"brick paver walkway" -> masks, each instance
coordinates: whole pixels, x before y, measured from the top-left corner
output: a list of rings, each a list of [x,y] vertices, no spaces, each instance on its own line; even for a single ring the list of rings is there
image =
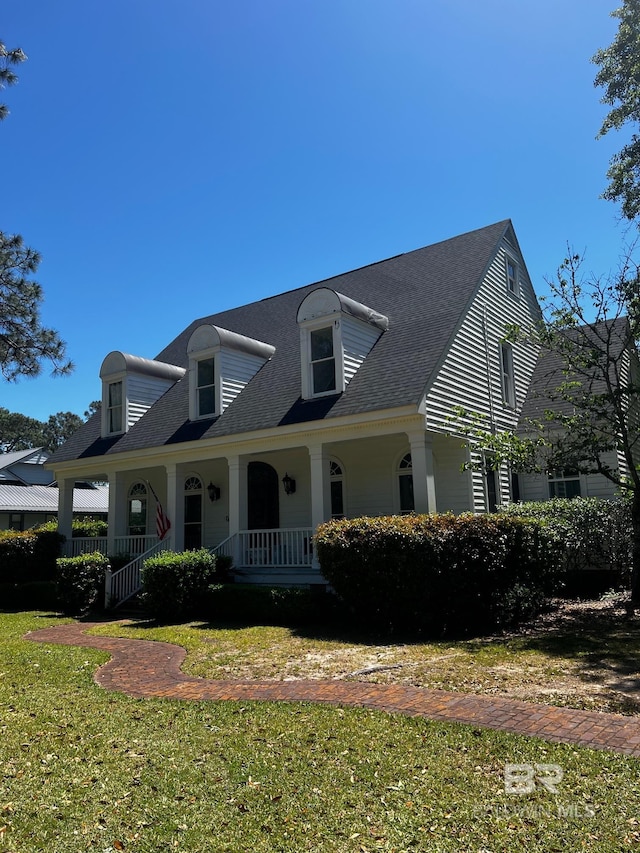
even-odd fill
[[[180,670],[187,652],[181,647],[161,642],[85,635],[86,631],[98,624],[85,622],[56,626],[31,632],[25,637],[38,642],[88,647],[108,651],[112,659],[99,668],[95,676],[96,682],[106,689],[121,692],[136,698],[158,697],[187,700],[215,700],[308,702],[361,707],[435,720],[450,721],[538,737],[551,741],[573,743],[599,749],[606,749],[640,757],[640,718],[541,705],[497,697],[440,691],[395,684],[375,684],[359,682],[309,680],[291,681],[231,681],[202,679],[187,675]]]

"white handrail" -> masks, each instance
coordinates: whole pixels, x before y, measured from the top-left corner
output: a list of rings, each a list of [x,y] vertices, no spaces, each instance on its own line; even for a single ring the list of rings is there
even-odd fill
[[[171,549],[171,542],[170,537],[155,543],[152,547],[118,570],[114,572],[108,567],[105,580],[105,609],[113,609],[119,606],[138,592],[141,588],[140,572],[143,562],[157,553]]]

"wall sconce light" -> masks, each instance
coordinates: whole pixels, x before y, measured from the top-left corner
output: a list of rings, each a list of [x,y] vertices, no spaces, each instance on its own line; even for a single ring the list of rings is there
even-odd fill
[[[285,492],[288,496],[296,492],[296,481],[287,474],[286,472],[282,480]]]
[[[208,494],[212,503],[220,499],[221,493],[220,487],[215,486],[211,481],[207,487]]]

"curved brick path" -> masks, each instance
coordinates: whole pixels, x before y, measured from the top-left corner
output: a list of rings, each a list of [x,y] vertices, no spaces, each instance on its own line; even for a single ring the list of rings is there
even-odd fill
[[[503,698],[426,689],[403,685],[337,681],[230,681],[202,679],[186,675],[180,668],[187,652],[181,647],[161,642],[85,635],[86,630],[103,623],[84,622],[56,626],[27,633],[26,638],[38,642],[89,647],[109,652],[112,659],[97,670],[94,680],[105,689],[124,693],[135,698],[158,697],[187,700],[215,700],[308,702],[361,707],[442,721],[450,721],[619,752],[640,757],[640,718],[541,705]]]

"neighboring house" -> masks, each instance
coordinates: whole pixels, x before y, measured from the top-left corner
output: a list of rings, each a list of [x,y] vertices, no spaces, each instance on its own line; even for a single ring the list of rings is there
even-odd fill
[[[608,393],[601,370],[588,381],[577,375],[567,375],[565,359],[557,352],[546,352],[539,357],[520,416],[520,432],[531,433],[530,423],[544,422],[545,411],[564,416],[571,416],[576,412],[572,402],[573,395],[579,398],[587,391],[599,394]],[[593,351],[602,354],[602,364],[610,377],[613,387],[632,381],[636,388],[640,385],[640,367],[637,350],[632,340],[628,322],[624,316],[614,320],[577,327],[571,335],[575,340],[579,335],[583,345],[593,346]],[[610,499],[619,495],[619,489],[613,481],[601,474],[581,474],[577,464],[543,474],[521,474],[518,478],[519,493],[516,497],[523,501],[538,501],[556,498],[591,497]],[[601,463],[624,478],[628,471],[628,463],[621,449],[598,455]],[[632,433],[636,438],[634,451],[635,465],[640,464],[640,443],[637,438],[639,421],[637,405],[629,407],[627,400],[627,411]],[[605,435],[611,433],[615,419],[603,416]],[[567,397],[558,395],[557,388],[571,382],[577,383],[572,390],[567,384]]]
[[[0,454],[0,529],[24,530],[57,518],[59,497],[53,473],[45,469],[44,464],[48,459],[50,454],[42,448],[36,448]],[[77,482],[74,489],[73,514],[79,516],[106,517],[108,510],[108,488],[104,486],[97,486],[84,482]]]
[[[495,429],[515,428],[535,367],[537,352],[523,343],[503,341],[508,322],[527,327],[541,315],[511,221],[505,221],[254,303],[196,320],[152,360],[119,352],[108,353],[101,366],[102,407],[48,462],[60,486],[59,529],[69,536],[74,483],[79,479],[109,480],[109,553],[152,547],[191,548],[202,545],[233,556],[237,573],[248,580],[308,584],[324,582],[311,550],[312,534],[320,523],[333,517],[436,511],[486,511],[513,498],[510,472],[462,471],[468,453],[464,436],[453,433],[451,417],[457,405],[484,415]],[[172,526],[163,542],[156,545],[156,495]]]

